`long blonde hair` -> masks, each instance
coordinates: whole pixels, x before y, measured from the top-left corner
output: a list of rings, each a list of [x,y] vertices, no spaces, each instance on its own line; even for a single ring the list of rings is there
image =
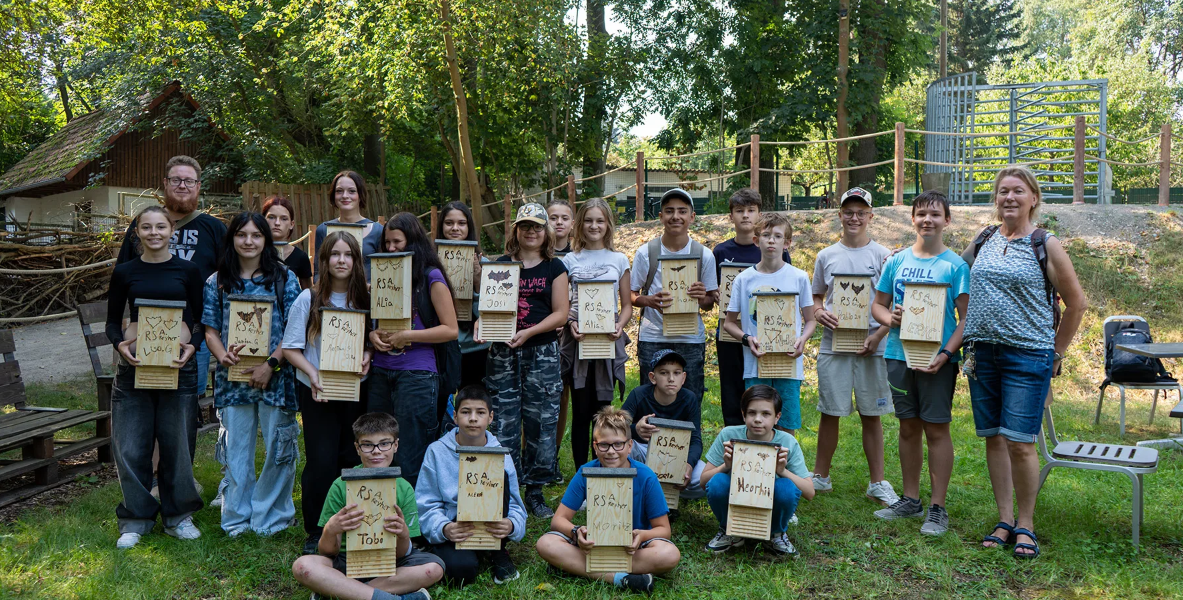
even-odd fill
[[[1035,198],[1035,203],[1029,213],[1029,220],[1034,223],[1038,215],[1039,210],[1042,204],[1042,194],[1039,183],[1034,173],[1024,165],[1009,165],[998,172],[993,182],[992,201],[995,207],[994,217],[998,222],[1002,220],[1001,211],[998,206],[998,191],[1001,180],[1006,177],[1014,177],[1020,179],[1031,191]]]
[[[573,251],[578,252],[584,248],[583,222],[589,210],[595,208],[600,209],[605,217],[607,228],[603,240],[605,249],[614,251],[613,238],[616,224],[615,215],[610,206],[603,198],[590,198],[582,205],[576,213],[574,226],[571,236],[571,247]]]

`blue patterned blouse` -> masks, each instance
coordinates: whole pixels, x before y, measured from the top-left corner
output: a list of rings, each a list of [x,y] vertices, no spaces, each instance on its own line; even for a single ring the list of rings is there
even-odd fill
[[[965,340],[998,344],[1031,350],[1054,349],[1053,311],[1047,299],[1044,276],[1032,248],[1030,235],[1008,241],[999,231],[988,238],[981,248],[971,268],[970,296],[964,332]]]

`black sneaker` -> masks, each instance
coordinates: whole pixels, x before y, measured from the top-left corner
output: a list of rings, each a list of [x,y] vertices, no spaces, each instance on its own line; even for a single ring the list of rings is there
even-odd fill
[[[524,500],[526,506],[528,511],[533,517],[541,519],[549,519],[554,516],[554,512],[546,504],[541,491],[528,492]]]
[[[319,554],[318,546],[322,534],[316,534],[314,533],[307,536],[303,546],[302,553],[304,555],[314,555]]]
[[[489,558],[492,566],[493,579],[495,584],[500,585],[510,582],[519,578],[520,574],[507,551],[503,550],[498,550],[491,553]]]
[[[668,517],[671,522],[676,520],[680,517],[680,513],[679,509],[670,509],[668,513]]]
[[[623,582],[625,587],[630,590],[635,591],[649,593],[653,592],[655,587],[655,580],[652,574],[630,574],[625,577]]]

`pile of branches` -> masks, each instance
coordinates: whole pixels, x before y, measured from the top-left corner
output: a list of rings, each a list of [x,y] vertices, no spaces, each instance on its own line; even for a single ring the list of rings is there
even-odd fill
[[[73,311],[78,305],[105,298],[113,265],[64,273],[47,273],[0,274],[0,318],[31,317]],[[72,267],[97,263],[116,257],[122,237],[110,234],[52,230],[34,231],[25,230],[9,236],[0,237],[0,268],[39,271]],[[43,245],[48,240],[61,242],[53,245]]]

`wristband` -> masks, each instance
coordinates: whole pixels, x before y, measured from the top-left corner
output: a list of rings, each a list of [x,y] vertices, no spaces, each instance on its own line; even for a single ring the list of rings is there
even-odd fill
[[[266,360],[266,364],[275,372],[281,371],[281,368],[279,360],[273,356],[269,356]]]
[[[748,340],[751,336],[750,335],[745,333],[741,338],[741,343],[745,346],[749,345],[748,344]]]
[[[578,546],[578,532],[580,528],[579,526],[574,526],[571,532],[572,536],[572,541],[576,543]]]
[[[955,355],[951,352],[948,350],[944,348],[942,348],[939,353],[941,354],[945,354],[949,359],[949,360],[953,360],[955,359]]]

